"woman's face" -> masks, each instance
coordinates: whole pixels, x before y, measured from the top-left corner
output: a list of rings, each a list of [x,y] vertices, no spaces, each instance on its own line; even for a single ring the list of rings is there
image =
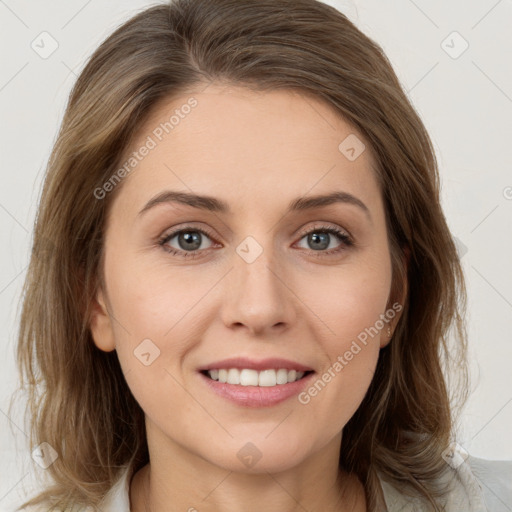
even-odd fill
[[[287,91],[256,93],[243,88],[213,84],[202,92],[191,93],[160,104],[143,126],[119,168],[126,164],[122,186],[111,207],[106,231],[104,270],[106,289],[99,293],[91,327],[96,345],[104,351],[116,350],[128,385],[146,415],[149,442],[154,456],[176,448],[231,471],[273,471],[293,467],[332,443],[340,442],[342,429],[359,406],[372,380],[380,349],[389,341],[386,318],[394,328],[399,315],[391,296],[391,266],[382,199],[371,167],[374,162],[368,144],[327,106],[317,100]],[[311,371],[293,385],[294,370]],[[313,198],[338,194],[337,200],[321,201]],[[211,376],[230,381],[222,383],[205,374],[205,369],[215,369]],[[112,184],[104,186],[105,195],[111,192]],[[324,230],[339,230],[340,236]]]

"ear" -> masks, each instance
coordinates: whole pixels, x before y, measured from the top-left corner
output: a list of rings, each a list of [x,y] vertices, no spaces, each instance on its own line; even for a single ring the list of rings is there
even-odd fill
[[[389,303],[388,304],[388,310],[391,309],[395,312],[395,316],[387,324],[383,329],[380,344],[380,348],[383,348],[389,344],[393,337],[393,335],[404,308],[408,293],[408,272],[410,257],[410,249],[407,245],[402,248],[404,253],[405,261],[405,268],[402,286],[401,290],[397,293],[393,294]],[[388,325],[392,334],[388,335]]]
[[[95,345],[101,350],[107,352],[113,351],[116,348],[111,318],[107,308],[103,292],[100,287],[95,297],[93,300],[91,309],[90,324],[90,329]]]

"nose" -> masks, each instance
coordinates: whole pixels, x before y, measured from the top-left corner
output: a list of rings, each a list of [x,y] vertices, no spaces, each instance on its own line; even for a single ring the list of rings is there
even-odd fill
[[[283,270],[284,265],[280,265],[273,256],[270,250],[265,250],[252,261],[235,253],[233,259],[233,268],[226,277],[222,299],[222,319],[225,326],[231,329],[245,330],[249,333],[256,336],[268,336],[272,334],[279,333],[293,325],[297,316],[297,299],[293,292],[293,286],[289,264],[287,270]]]

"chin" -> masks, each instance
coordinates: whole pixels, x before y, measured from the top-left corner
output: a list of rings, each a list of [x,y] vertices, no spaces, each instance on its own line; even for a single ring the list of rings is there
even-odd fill
[[[214,453],[208,454],[205,458],[215,465],[227,470],[239,473],[254,474],[276,473],[288,470],[298,465],[308,457],[308,449],[306,445],[306,438],[302,439],[279,435],[268,430],[263,436],[247,436],[242,439],[238,438],[222,443]]]

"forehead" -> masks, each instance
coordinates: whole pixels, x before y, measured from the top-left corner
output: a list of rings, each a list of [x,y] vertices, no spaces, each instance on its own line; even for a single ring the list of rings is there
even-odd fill
[[[247,206],[255,197],[288,203],[290,199],[307,194],[315,195],[335,190],[342,190],[358,196],[366,203],[378,202],[380,193],[375,175],[375,161],[370,148],[360,133],[329,106],[314,96],[283,89],[263,92],[252,91],[246,88],[215,83],[163,101],[155,106],[123,156],[124,164],[133,152],[139,152],[139,158],[123,184],[126,191],[121,194],[132,204],[139,205],[151,195],[169,188],[190,192],[214,195],[241,208]],[[151,149],[141,151],[145,146]]]

